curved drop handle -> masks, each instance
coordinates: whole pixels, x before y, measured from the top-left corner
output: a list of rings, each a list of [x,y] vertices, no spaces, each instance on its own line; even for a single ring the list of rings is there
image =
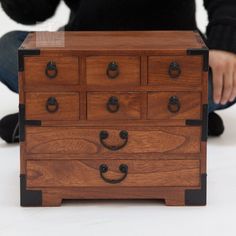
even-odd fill
[[[107,103],[107,109],[110,113],[114,113],[118,112],[118,111],[120,107],[119,101],[117,97],[111,96],[113,97],[110,97]]]
[[[180,65],[176,62],[172,62],[169,67],[169,72],[168,70],[169,76],[173,79],[177,79],[181,74],[181,69]]]
[[[122,130],[119,135],[122,140],[124,140],[123,144],[115,146],[116,145],[112,145],[106,144],[104,140],[105,140],[109,137],[109,133],[106,131],[101,131],[100,134],[100,141],[103,146],[108,149],[112,151],[116,151],[121,149],[127,145],[128,141],[128,132],[124,130]]]
[[[101,164],[99,168],[101,178],[106,182],[110,184],[116,184],[121,182],[127,177],[128,173],[128,166],[125,164],[121,164],[119,167],[119,171],[124,174],[121,178],[117,179],[109,179],[104,176],[104,173],[108,172],[108,168],[109,169],[107,165],[105,164]]]
[[[113,61],[109,63],[107,69],[107,75],[109,79],[116,79],[119,75],[120,73],[118,64],[114,61]]]
[[[47,65],[45,71],[46,76],[50,79],[53,79],[57,77],[58,71],[56,63],[52,61],[49,61]]]

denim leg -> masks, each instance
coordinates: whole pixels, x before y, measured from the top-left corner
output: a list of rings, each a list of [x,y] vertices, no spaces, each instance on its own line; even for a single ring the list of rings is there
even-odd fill
[[[229,102],[224,105],[219,104],[215,104],[213,100],[213,88],[212,73],[209,74],[208,85],[208,111],[209,113],[217,110],[220,110],[228,108],[236,103],[236,98],[233,102]]]
[[[0,81],[4,84],[11,90],[17,93],[18,91],[18,49],[24,40],[28,33],[29,32],[19,31],[14,31],[6,34],[0,38]]]

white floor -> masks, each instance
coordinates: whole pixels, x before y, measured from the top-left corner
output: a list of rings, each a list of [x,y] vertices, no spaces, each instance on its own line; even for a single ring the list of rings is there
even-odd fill
[[[179,235],[183,236],[188,235],[195,236],[223,235],[232,236],[236,235],[236,228],[235,224],[236,214],[236,126],[235,122],[236,112],[236,106],[221,113],[226,125],[226,130],[224,135],[220,138],[209,140],[208,151],[208,207],[168,207],[154,201],[109,201],[111,202],[88,201],[68,203],[59,208],[21,208],[19,205],[19,149],[18,145],[7,145],[0,140],[0,236],[57,235],[76,235],[89,236],[98,235],[126,236],[161,235],[159,236]],[[6,114],[17,111],[18,97],[10,92],[0,84],[0,117]],[[10,30],[17,29],[29,29],[31,28],[17,25],[6,17],[2,12],[0,7],[0,20],[1,24],[0,35]],[[66,22],[67,18],[66,10],[63,4],[59,10],[55,18],[51,22],[50,29],[56,29],[62,22]],[[206,16],[199,4],[202,1],[197,1],[199,10],[197,18],[202,30],[206,24]],[[46,24],[37,27],[48,29]]]

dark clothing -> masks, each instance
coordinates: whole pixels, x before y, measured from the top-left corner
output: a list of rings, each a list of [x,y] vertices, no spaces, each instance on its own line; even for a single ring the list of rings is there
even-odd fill
[[[71,14],[69,22],[64,29],[69,30],[193,30],[197,28],[195,18],[195,0],[165,0],[161,1],[153,0],[64,0],[71,10]],[[208,11],[209,19],[209,24],[206,31],[208,48],[224,50],[236,53],[236,0],[204,0],[204,5]],[[0,0],[5,11],[11,18],[20,23],[27,24],[34,24],[45,20],[53,15],[60,1],[61,0]]]

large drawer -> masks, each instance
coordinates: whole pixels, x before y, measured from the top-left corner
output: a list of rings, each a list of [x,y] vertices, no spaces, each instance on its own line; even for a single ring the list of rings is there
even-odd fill
[[[26,93],[26,119],[31,120],[54,121],[66,121],[64,120],[74,121],[79,120],[79,93],[57,93],[51,92],[49,93]]]
[[[114,187],[118,186],[131,187],[140,187],[138,186],[153,187],[157,186],[166,187],[198,187],[200,184],[200,160],[177,160],[161,161],[153,160],[149,161],[143,160],[79,160],[41,160],[39,161],[27,161],[27,187],[37,188],[50,187],[103,187],[110,186]]]
[[[110,93],[106,92],[92,92],[87,94],[87,116],[88,120],[121,120],[126,119],[130,120],[135,119],[140,119],[141,117],[142,94],[140,93],[128,92],[130,93],[122,93],[114,92]]]
[[[86,58],[86,76],[87,84],[93,86],[101,87],[106,86],[127,86],[131,85],[136,86],[140,84],[140,57],[134,56],[92,56]]]
[[[63,57],[53,56],[51,57],[47,56],[39,57],[25,57],[25,85],[31,85],[35,86],[46,85],[74,85],[79,83],[79,62],[78,57]]]
[[[87,128],[65,127],[26,127],[26,152],[33,154],[87,154],[88,158],[92,155],[100,156],[109,153],[112,155],[115,153],[125,154],[144,153],[200,153],[200,141],[201,127],[160,127],[132,128],[134,127],[126,128],[108,128],[104,127],[98,128]]]

